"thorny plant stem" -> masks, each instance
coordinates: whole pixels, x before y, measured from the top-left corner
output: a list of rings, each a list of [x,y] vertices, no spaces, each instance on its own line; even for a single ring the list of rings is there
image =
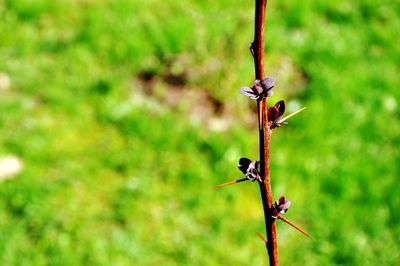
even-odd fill
[[[269,157],[270,139],[272,131],[268,125],[267,106],[267,102],[265,98],[257,102],[258,108],[259,133],[260,157],[260,173],[262,181],[260,184],[260,189],[263,205],[263,206],[267,237],[267,241],[266,245],[269,257],[270,266],[278,266],[278,250],[276,232],[276,226],[275,219],[272,218],[270,211],[273,204],[271,187],[270,176]],[[264,33],[265,17],[267,1],[265,0],[256,0],[255,17],[255,31],[254,40],[252,44],[251,49],[254,59],[256,79],[262,80],[264,77]]]

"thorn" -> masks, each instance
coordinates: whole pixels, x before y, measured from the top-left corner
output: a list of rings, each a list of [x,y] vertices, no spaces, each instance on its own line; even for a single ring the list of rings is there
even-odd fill
[[[240,179],[231,181],[221,184],[214,186],[213,187],[213,188],[217,188],[229,185],[238,183],[249,180],[248,178],[244,178]]]
[[[279,214],[278,216],[278,220],[279,219],[295,228],[297,230],[311,239],[314,239],[311,236],[299,227],[287,219],[283,217],[283,216]]]
[[[282,123],[291,117],[299,113],[305,109],[307,108],[305,107],[302,108],[292,113],[281,119],[276,122],[278,123]]]
[[[256,231],[257,236],[265,242],[265,244],[267,244],[267,240],[261,233],[257,232]]]

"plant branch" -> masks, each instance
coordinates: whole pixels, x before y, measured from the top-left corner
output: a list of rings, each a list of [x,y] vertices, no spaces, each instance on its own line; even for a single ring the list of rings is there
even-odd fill
[[[268,126],[267,105],[266,97],[257,101],[258,109],[259,132],[260,158],[260,173],[262,181],[260,184],[260,189],[263,206],[266,230],[268,240],[266,245],[269,257],[270,266],[278,266],[278,252],[276,232],[276,226],[275,219],[272,218],[270,210],[271,210],[273,204],[270,177],[269,157],[270,139],[272,131]],[[262,80],[264,77],[264,33],[265,17],[267,1],[265,0],[256,0],[255,17],[255,29],[254,40],[251,46],[251,50],[254,58],[255,70],[256,79]]]

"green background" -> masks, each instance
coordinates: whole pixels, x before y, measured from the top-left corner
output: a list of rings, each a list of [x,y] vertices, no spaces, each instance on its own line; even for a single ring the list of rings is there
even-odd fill
[[[0,91],[0,156],[15,155],[23,162],[24,168],[17,176],[0,182],[0,265],[267,265],[266,249],[255,232],[265,233],[261,202],[257,184],[249,182],[214,190],[212,185],[243,177],[236,167],[239,157],[258,158],[258,142],[255,103],[238,94],[240,86],[250,86],[254,79],[254,69],[249,47],[253,38],[254,1],[197,1],[56,0],[0,0],[0,73],[10,78],[10,86]],[[400,109],[400,5],[398,1],[298,1],[281,0],[268,2],[266,33],[266,73],[277,78],[272,104],[284,98],[289,113],[305,105],[307,109],[289,120],[289,125],[274,130],[271,147],[271,167],[274,198],[284,195],[292,201],[292,206],[285,216],[307,230],[315,240],[310,240],[279,221],[277,227],[281,265],[400,265],[399,159]]]

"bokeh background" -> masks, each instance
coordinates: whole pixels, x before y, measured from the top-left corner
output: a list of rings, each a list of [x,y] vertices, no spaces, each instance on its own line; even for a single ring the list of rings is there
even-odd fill
[[[251,182],[213,190],[213,185],[242,177],[236,166],[240,156],[256,159],[258,155],[258,135],[254,103],[238,93],[241,86],[251,85],[254,79],[253,61],[248,49],[253,38],[254,1],[214,1],[36,0],[0,0],[0,179],[0,265],[267,265],[267,258],[264,245],[255,232],[265,232],[258,186]],[[271,151],[272,186],[275,198],[284,195],[293,202],[286,216],[308,231],[315,239],[310,240],[283,223],[277,225],[281,265],[400,265],[399,159],[400,107],[400,3],[396,1],[304,1],[280,0],[268,2],[266,34],[266,72],[277,78],[275,94],[270,103],[285,99],[289,113],[305,105],[308,109],[290,120],[290,125],[274,130]]]

